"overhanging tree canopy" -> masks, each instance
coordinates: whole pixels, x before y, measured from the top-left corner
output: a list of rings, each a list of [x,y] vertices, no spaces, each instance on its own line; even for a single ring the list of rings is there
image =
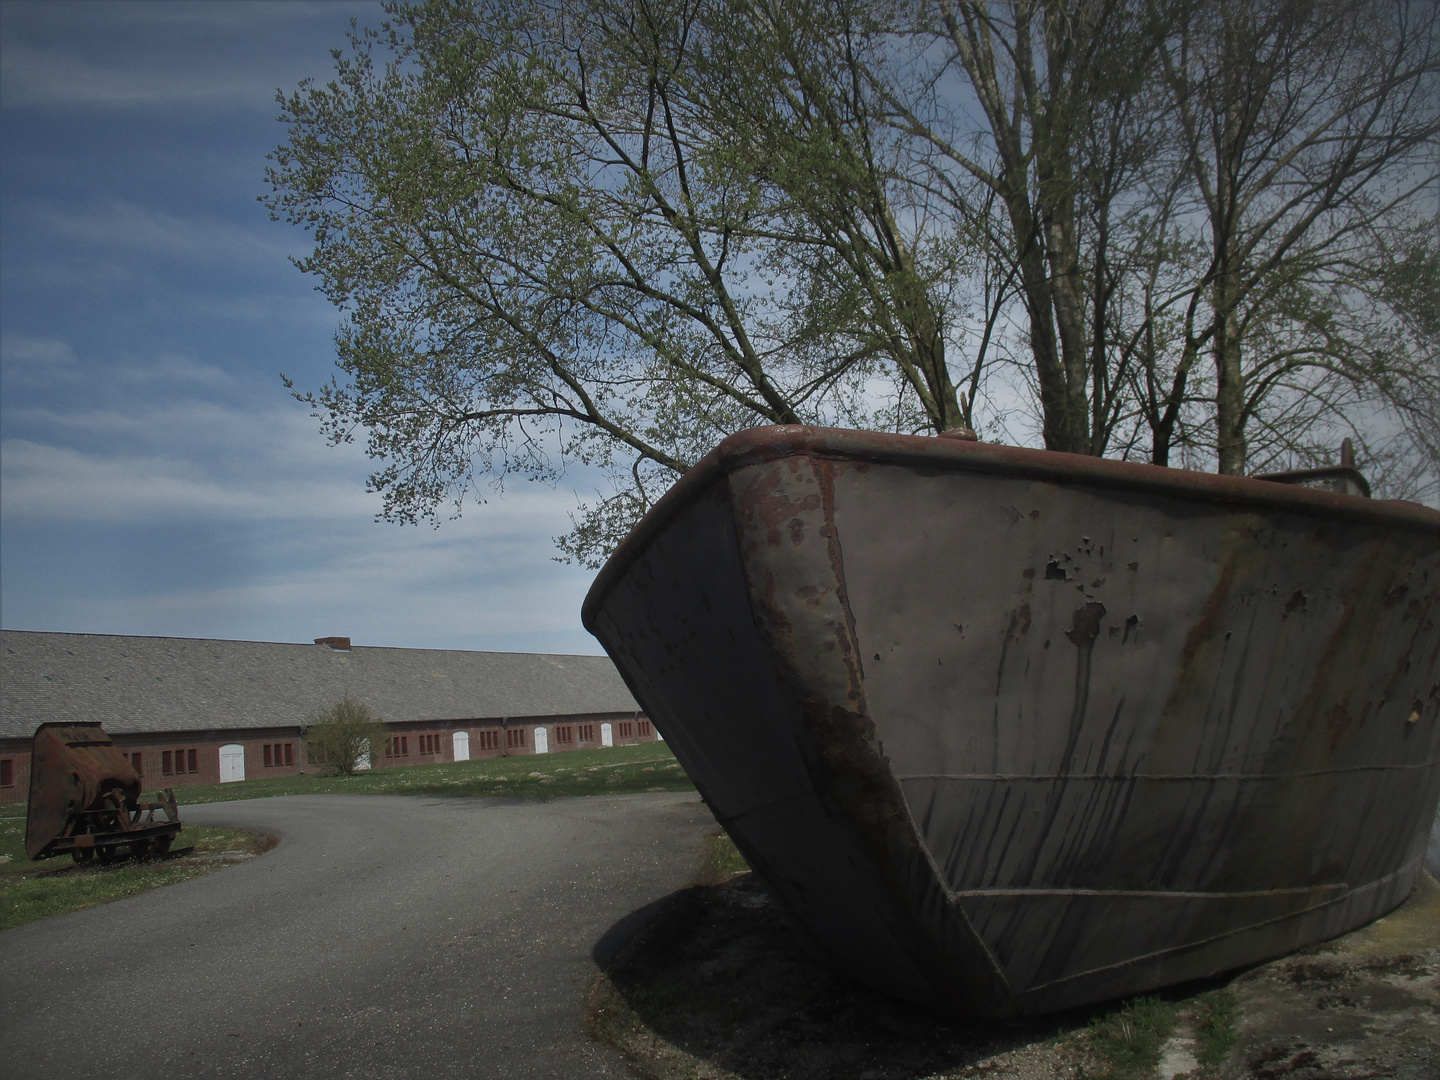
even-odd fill
[[[517,4],[437,0],[393,7],[383,28],[356,31],[332,82],[281,97],[291,136],[273,155],[271,211],[311,230],[316,248],[300,265],[347,314],[336,342],[345,379],[302,394],[335,440],[365,429],[387,518],[413,523],[465,498],[483,477],[554,478],[569,460],[601,465],[624,479],[559,542],[569,556],[597,562],[668,483],[727,433],[758,423],[818,423],[917,431],[996,422],[1028,386],[1043,442],[1053,449],[1169,458],[1175,445],[1233,472],[1244,469],[1245,424],[1264,424],[1267,452],[1316,455],[1315,429],[1389,402],[1436,399],[1434,343],[1394,330],[1420,320],[1318,318],[1325,305],[1414,307],[1437,261],[1417,195],[1435,170],[1424,154],[1437,126],[1421,95],[1436,82],[1434,11],[1356,2],[1246,4],[1223,18],[1155,0],[863,3],[596,0]],[[1225,127],[1241,100],[1256,107],[1237,135]],[[1291,420],[1307,394],[1322,402],[1308,424]],[[1345,74],[1313,90],[1314,72],[1343,63]]]

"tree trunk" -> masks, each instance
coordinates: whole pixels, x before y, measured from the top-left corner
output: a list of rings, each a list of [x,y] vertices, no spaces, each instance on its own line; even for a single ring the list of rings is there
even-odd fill
[[[1214,352],[1217,372],[1216,415],[1218,470],[1223,475],[1244,475],[1246,465],[1244,376],[1242,365],[1241,343],[1233,300],[1226,296],[1217,305],[1217,329]],[[1217,286],[1217,293],[1223,293],[1226,281]]]

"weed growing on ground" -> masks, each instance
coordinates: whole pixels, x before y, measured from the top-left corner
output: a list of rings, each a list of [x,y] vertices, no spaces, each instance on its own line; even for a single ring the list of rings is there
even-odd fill
[[[1087,1033],[1089,1047],[1101,1071],[1089,1075],[1088,1080],[1139,1080],[1143,1077],[1153,1077],[1160,1060],[1162,1050],[1176,1023],[1176,1009],[1173,1003],[1151,996],[1144,996],[1132,1000],[1119,1010],[1092,1022]]]
[[[749,871],[750,867],[727,833],[721,832],[706,838],[702,856],[701,869],[697,880],[700,885],[717,885],[735,876]]]
[[[1196,1000],[1195,1040],[1197,1048],[1196,1059],[1202,1066],[1211,1067],[1219,1065],[1238,1041],[1239,1000],[1236,994],[1227,987],[1203,995]]]
[[[247,830],[186,826],[176,839],[178,846],[167,855],[125,860],[109,865],[77,865],[67,856],[32,862],[24,854],[24,817],[6,817],[0,820],[0,866],[0,930],[126,897],[201,875],[268,850],[274,843],[274,838]]]

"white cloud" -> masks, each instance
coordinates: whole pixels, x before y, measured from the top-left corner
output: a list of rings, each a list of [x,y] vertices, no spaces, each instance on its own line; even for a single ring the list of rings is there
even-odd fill
[[[374,523],[379,498],[362,490],[369,464],[359,447],[327,448],[301,409],[179,401],[126,412],[99,410],[26,415],[30,437],[8,439],[0,450],[0,509],[10,538],[24,537],[24,572],[16,565],[7,575],[3,616],[6,626],[37,629],[298,640],[335,633],[368,644],[594,652],[599,648],[579,625],[579,606],[593,573],[553,562],[552,537],[567,529],[572,492],[522,484],[434,530]],[[47,535],[77,542],[86,566],[66,565],[66,555],[45,550]]]
[[[13,520],[132,523],[192,517],[272,515],[270,501],[244,489],[224,488],[192,463],[158,457],[129,454],[88,453],[71,447],[47,445],[22,439],[6,439],[0,449],[0,481],[5,515]]]
[[[26,221],[28,228],[51,239],[73,241],[86,250],[105,249],[122,254],[128,260],[139,252],[231,268],[248,263],[269,267],[283,267],[288,256],[304,250],[303,236],[294,230],[267,229],[213,219],[175,214],[113,197],[78,206],[34,200],[11,200],[11,216]],[[257,227],[264,215],[256,212]]]
[[[0,340],[0,376],[7,387],[41,387],[74,382],[80,377],[80,364],[72,348],[63,340],[15,335],[4,335]]]
[[[233,94],[236,89],[217,80],[214,75],[198,80],[179,80],[170,72],[100,67],[73,53],[22,42],[7,42],[0,89],[7,108],[30,106],[119,105],[150,104],[174,98],[193,100],[196,94],[223,95]]]
[[[86,523],[94,525],[176,524],[227,521],[253,526],[362,527],[368,537],[381,500],[363,488],[372,464],[359,445],[327,446],[315,429],[315,422],[297,405],[258,406],[240,399],[233,407],[196,400],[175,400],[146,408],[55,412],[37,409],[11,414],[30,434],[0,443],[0,507],[9,523]],[[549,556],[552,536],[567,530],[576,499],[570,489],[520,483],[481,506],[469,504],[462,523],[446,523],[439,533],[427,528],[403,532],[440,538],[425,544],[439,551],[457,529],[480,527],[488,543],[521,536],[524,545],[540,544]]]
[[[359,645],[563,652],[597,654],[603,650],[580,624],[579,609],[593,575],[567,567],[502,557],[478,538],[456,539],[454,555],[431,559],[405,545],[415,534],[371,525],[381,538],[367,542],[372,554],[359,564],[335,552],[335,536],[315,538],[326,546],[326,565],[214,587],[198,581],[180,582],[174,589],[117,594],[82,590],[49,589],[43,595],[12,589],[5,598],[4,626],[57,631],[300,641],[331,635],[349,636]],[[486,566],[494,573],[476,574],[476,566]]]
[[[373,23],[382,14],[377,4],[277,2],[133,3],[5,3],[4,67],[0,69],[0,95],[6,108],[128,108],[166,105],[195,106],[231,100],[271,108],[275,88],[297,82],[296,59],[273,50],[217,49],[206,47],[213,39],[286,40],[283,24],[317,23],[334,26],[333,43],[340,46],[348,15],[356,14]],[[102,43],[103,61],[88,57],[74,30],[78,22]],[[304,64],[311,74],[322,75],[329,71],[329,57],[320,52]],[[63,48],[45,43],[58,38],[68,42]],[[131,48],[109,47],[128,38]]]
[[[33,388],[59,390],[81,383],[92,389],[111,391],[149,389],[158,384],[173,390],[234,394],[238,389],[235,378],[220,368],[181,354],[163,353],[150,358],[130,359],[120,363],[82,363],[68,343],[57,339],[4,335],[0,340],[0,375],[8,388]]]

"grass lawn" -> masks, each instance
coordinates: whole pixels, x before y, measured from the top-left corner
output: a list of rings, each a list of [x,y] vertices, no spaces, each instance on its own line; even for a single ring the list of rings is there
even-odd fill
[[[347,777],[314,775],[267,777],[220,785],[190,786],[175,789],[183,820],[184,805],[297,794],[332,793],[475,797],[484,796],[538,797],[694,790],[693,785],[664,742],[637,745],[369,770]]]
[[[9,805],[0,820],[0,930],[125,897],[163,885],[173,884],[251,858],[273,846],[273,838],[245,830],[187,826],[176,838],[176,846],[169,855],[120,862],[106,866],[75,864],[67,855],[31,863],[24,853],[25,808],[17,815]]]

